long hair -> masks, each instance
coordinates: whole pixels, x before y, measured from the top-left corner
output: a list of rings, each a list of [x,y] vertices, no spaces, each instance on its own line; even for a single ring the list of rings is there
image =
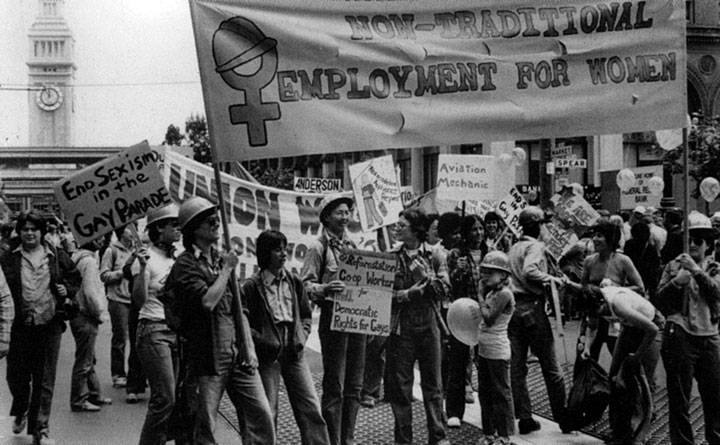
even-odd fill
[[[404,217],[408,222],[412,231],[420,242],[426,241],[427,237],[428,225],[426,215],[422,210],[414,208],[407,209],[400,212],[400,216]]]

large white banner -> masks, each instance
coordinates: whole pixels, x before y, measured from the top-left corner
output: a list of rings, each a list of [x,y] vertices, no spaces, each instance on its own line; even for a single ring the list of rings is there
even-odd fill
[[[217,158],[222,161],[344,151],[619,133],[683,127],[686,120],[685,2],[681,0],[604,1],[568,0],[458,0],[450,2],[431,0],[362,1],[298,0],[189,0],[208,120]]]
[[[222,173],[221,177],[232,242],[238,245],[243,252],[240,256],[239,278],[243,279],[252,274],[257,266],[255,254],[255,242],[261,231],[270,229],[282,231],[288,239],[288,252],[287,267],[296,272],[300,271],[309,243],[319,235],[322,226],[319,220],[320,204],[325,195],[309,193],[300,193],[263,186],[257,183],[250,182]],[[211,168],[175,153],[167,150],[163,173],[170,195],[177,203],[194,196],[203,196],[216,203],[216,198],[214,174]],[[359,222],[354,218],[349,226],[350,235],[360,250],[376,250],[376,232],[366,234],[361,231]]]

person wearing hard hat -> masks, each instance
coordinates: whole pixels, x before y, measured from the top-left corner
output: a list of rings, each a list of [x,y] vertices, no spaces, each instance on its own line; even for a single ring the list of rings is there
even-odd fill
[[[174,243],[180,239],[180,232],[178,226],[178,207],[174,203],[163,208],[155,209],[148,213],[146,227],[151,244],[148,249],[142,249],[137,256],[140,269],[133,279],[133,301],[139,308],[137,335],[137,352],[150,386],[150,398],[146,415],[139,441],[140,445],[163,444],[168,440],[168,424],[175,402],[175,378],[178,360],[176,335],[169,325],[163,303],[158,297],[162,291],[168,275],[174,263]]]
[[[693,444],[694,440],[688,405],[694,378],[702,401],[705,425],[705,440],[712,445],[720,443],[720,338],[718,326],[720,315],[720,265],[710,257],[718,233],[708,217],[696,211],[692,211],[687,218],[689,237],[688,253],[680,254],[664,268],[658,289],[657,305],[667,319],[663,335],[661,354],[666,371],[669,402],[669,428],[671,444]]]
[[[532,405],[527,386],[527,364],[528,348],[537,357],[544,377],[553,417],[559,424],[562,431],[567,432],[564,424],[566,395],[563,377],[556,358],[553,334],[545,308],[547,296],[546,287],[552,282],[561,287],[566,281],[550,273],[550,253],[544,243],[539,240],[542,225],[545,221],[544,211],[537,207],[531,206],[524,209],[519,216],[519,221],[523,234],[517,243],[512,246],[508,254],[510,263],[511,275],[510,287],[515,297],[516,309],[510,321],[508,332],[511,344],[511,377],[515,414],[519,420],[518,429],[520,434],[526,434],[540,429],[540,423],[532,418]]]
[[[483,438],[479,445],[505,445],[511,443],[509,437],[514,433],[514,417],[512,393],[510,382],[510,370],[511,348],[508,333],[508,328],[515,306],[514,296],[509,287],[510,265],[508,256],[499,250],[488,253],[479,265],[482,289],[479,307],[481,318],[477,355],[478,381],[483,383],[478,386],[478,394],[481,407]]]
[[[320,206],[320,220],[323,226],[321,235],[309,245],[301,272],[302,278],[309,298],[319,306],[321,311],[318,332],[321,345],[323,372],[321,404],[322,414],[326,422],[331,445],[352,445],[354,441],[354,432],[362,392],[366,346],[366,335],[330,330],[333,313],[333,296],[342,294],[345,290],[345,283],[338,279],[338,265],[337,258],[342,251],[357,247],[348,237],[347,229],[354,203],[349,194],[333,194],[325,197]]]
[[[219,252],[216,246],[220,238],[220,222],[216,206],[202,197],[193,197],[182,203],[179,210],[178,219],[185,250],[174,262],[165,285],[165,291],[179,299],[180,335],[184,336],[189,369],[197,381],[197,402],[193,438],[194,444],[216,444],[214,433],[220,400],[226,389],[240,417],[243,444],[271,445],[276,442],[271,410],[257,368],[257,361],[248,328],[247,313],[240,309],[240,302],[230,290],[230,280],[239,258],[232,252]],[[239,341],[250,342],[248,349],[243,348]]]
[[[390,333],[386,348],[387,359],[385,393],[391,405],[395,421],[394,432],[394,444],[409,445],[413,443],[412,389],[415,361],[419,363],[420,374],[428,433],[428,443],[434,445],[450,445],[444,423],[441,366],[441,336],[448,332],[440,313],[440,305],[448,291],[449,283],[446,264],[438,260],[424,243],[428,227],[424,212],[418,209],[406,209],[401,214],[396,226],[396,239],[402,243],[395,251],[398,265],[393,290]]]

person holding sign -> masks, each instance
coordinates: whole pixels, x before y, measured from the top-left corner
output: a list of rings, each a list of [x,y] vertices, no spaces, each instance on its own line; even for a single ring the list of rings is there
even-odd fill
[[[348,238],[347,229],[354,201],[346,195],[333,194],[324,198],[321,204],[320,219],[323,225],[322,233],[308,248],[301,274],[308,295],[321,309],[318,332],[321,344],[323,367],[322,396],[321,400],[322,414],[327,424],[331,445],[352,445],[354,441],[354,432],[357,415],[359,411],[364,371],[366,340],[365,335],[330,330],[333,314],[333,297],[342,295],[346,289],[344,282],[338,279],[338,257],[344,250],[355,248],[355,244]]]
[[[36,209],[19,214],[15,230],[20,238],[20,246],[4,255],[0,260],[15,306],[15,315],[7,359],[7,376],[8,386],[13,398],[10,414],[14,419],[12,430],[14,434],[21,434],[27,427],[27,432],[32,435],[35,444],[49,443],[49,420],[55,383],[56,369],[61,338],[65,326],[61,312],[64,305],[77,289],[73,277],[76,272],[71,260],[62,249],[56,250],[44,242],[45,222]]]
[[[274,417],[275,428],[277,428],[278,402],[281,375],[299,429],[302,445],[330,445],[326,423],[321,414],[319,401],[314,386],[309,367],[304,355],[304,346],[311,329],[312,315],[310,304],[301,279],[284,268],[286,257],[287,239],[280,231],[263,231],[256,240],[256,252],[259,270],[246,280],[241,289],[242,302],[248,308],[250,324],[259,362],[259,371]]]
[[[237,256],[232,252],[218,252],[216,245],[220,238],[220,222],[217,212],[217,207],[202,197],[192,197],[181,204],[178,218],[185,250],[177,259],[172,267],[166,283],[166,291],[171,292],[180,300],[181,335],[186,339],[185,349],[191,371],[197,378],[197,410],[192,443],[205,445],[217,443],[214,435],[215,423],[221,399],[225,389],[236,409],[242,430],[242,443],[248,445],[273,445],[276,439],[271,410],[259,374],[256,370],[257,363],[252,346],[250,356],[244,357],[240,354],[242,329],[247,327],[247,314],[240,310],[240,301],[231,293],[229,281],[238,262]]]
[[[546,385],[553,417],[560,425],[562,432],[569,432],[564,425],[566,393],[562,373],[558,365],[555,352],[553,334],[545,308],[548,293],[545,287],[553,282],[561,287],[566,281],[551,274],[548,266],[550,253],[544,243],[538,239],[540,235],[541,227],[546,220],[543,210],[537,207],[531,206],[524,209],[519,216],[519,221],[523,234],[519,241],[513,245],[508,253],[512,275],[510,283],[516,302],[516,309],[510,321],[508,332],[511,344],[511,376],[515,413],[519,420],[518,427],[520,434],[526,434],[540,429],[540,423],[533,419],[531,410],[532,406],[527,386],[527,363],[528,349],[537,356]]]
[[[396,227],[396,238],[402,243],[395,251],[398,261],[398,270],[395,279],[391,311],[391,330],[387,345],[387,380],[385,391],[392,408],[395,420],[394,439],[396,444],[413,445],[412,419],[412,392],[414,376],[414,363],[418,360],[428,432],[428,444],[433,445],[449,445],[443,418],[443,402],[441,368],[441,336],[448,331],[440,314],[440,305],[449,287],[446,264],[437,260],[426,247],[425,241],[428,227],[424,213],[417,208],[402,211]]]

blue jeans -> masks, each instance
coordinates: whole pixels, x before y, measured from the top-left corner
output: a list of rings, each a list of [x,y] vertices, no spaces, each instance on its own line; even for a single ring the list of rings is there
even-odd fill
[[[260,363],[259,372],[273,415],[273,421],[277,429],[278,401],[278,395],[280,388],[280,377],[282,376],[297,425],[299,429],[303,445],[330,444],[326,423],[321,414],[319,400],[315,391],[311,373],[302,351],[299,351],[296,358],[287,358],[283,357],[270,363]]]
[[[323,367],[322,394],[321,401],[322,415],[326,422],[331,445],[354,445],[354,432],[363,384],[365,357],[366,335],[352,334],[330,330],[332,311],[332,302],[325,302],[321,307],[321,313],[318,331],[321,344]]]
[[[381,391],[386,365],[385,351],[387,338],[386,336],[373,336],[367,336],[364,376],[363,381],[362,398],[370,397],[376,400],[381,399]]]
[[[274,445],[276,440],[271,409],[259,374],[256,370],[243,367],[237,359],[228,354],[229,359],[224,361],[218,375],[205,375],[197,376],[198,393],[196,418],[194,432],[194,444],[207,445],[213,445],[217,443],[214,436],[215,424],[220,402],[224,391],[227,390],[228,395],[236,410],[242,433],[242,445]]]
[[[391,334],[387,343],[387,379],[385,389],[386,395],[390,402],[395,419],[394,436],[396,444],[413,445],[412,418],[412,391],[414,380],[414,363],[418,360],[428,433],[428,444],[434,445],[447,438],[444,424],[441,367],[441,334],[434,314],[430,308],[423,308],[410,314],[402,314],[400,321],[400,335]]]
[[[10,412],[11,416],[28,415],[27,433],[33,435],[48,431],[48,426],[56,377],[57,362],[62,334],[64,327],[62,322],[54,320],[45,325],[27,326],[18,323],[12,326],[11,338],[7,360],[7,378],[8,386],[13,398]]]
[[[177,341],[175,333],[171,331],[165,323],[146,320],[140,320],[137,332],[137,350],[139,357],[143,364],[150,386],[150,397],[146,417],[143,425],[139,443],[143,445],[152,444],[164,445],[167,441],[168,431],[168,422],[171,416],[175,401],[175,377],[177,373]]]
[[[71,330],[74,337],[76,346],[75,359],[72,371],[70,404],[75,407],[79,407],[89,399],[99,398],[100,394],[100,385],[94,367],[96,362],[95,351],[95,347],[98,331],[98,322],[80,313],[77,317],[70,321]]]
[[[445,390],[446,392],[446,411],[448,418],[452,417],[456,417],[462,420],[465,412],[465,403],[467,372],[467,364],[470,357],[470,347],[462,343],[450,334],[447,339],[448,343],[445,350],[447,363],[447,378]]]
[[[529,348],[537,357],[541,368],[547,391],[554,420],[561,423],[564,419],[566,393],[562,373],[559,367],[555,353],[553,334],[548,316],[545,312],[543,303],[539,297],[532,300],[517,299],[516,308],[508,327],[508,334],[511,345],[511,383],[516,418],[523,420],[531,418],[531,402],[527,386],[527,357]]]
[[[108,300],[108,310],[110,317],[112,330],[111,345],[111,375],[114,377],[126,377],[125,356],[126,344],[129,337],[129,320],[130,304],[112,300]]]
[[[496,433],[501,437],[508,437],[514,433],[514,418],[512,392],[510,385],[510,362],[506,360],[499,360],[487,359],[478,355],[477,359],[478,381],[482,383],[478,385],[478,397],[480,402],[482,419],[482,429],[485,436],[489,436]]]
[[[666,372],[669,403],[669,427],[671,443],[675,445],[694,444],[693,429],[690,421],[689,408],[693,379],[697,381],[698,391],[702,401],[705,426],[705,440],[712,445],[720,445],[720,372],[720,336],[716,334],[711,336],[694,336],[689,334],[676,324],[667,321],[665,329],[661,353]]]

